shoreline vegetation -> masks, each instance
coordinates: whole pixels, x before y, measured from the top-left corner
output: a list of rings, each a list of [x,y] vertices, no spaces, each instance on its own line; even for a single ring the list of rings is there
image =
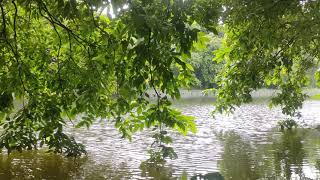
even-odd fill
[[[206,97],[210,98],[215,99],[215,93],[212,91],[208,91],[208,93],[207,94],[203,92],[207,90],[205,89],[180,89],[180,93],[181,95],[180,99],[186,98],[201,97]],[[263,88],[252,92],[251,94],[252,98],[266,98],[271,97],[276,95],[276,93],[280,92],[280,90]],[[320,88],[305,88],[302,93],[306,93],[309,97],[306,99],[320,100]],[[154,97],[157,95],[155,94],[150,94],[150,97]]]

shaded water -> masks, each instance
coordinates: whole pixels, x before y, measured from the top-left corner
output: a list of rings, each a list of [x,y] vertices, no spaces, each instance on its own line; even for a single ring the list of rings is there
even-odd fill
[[[146,131],[134,135],[132,142],[122,139],[117,131],[108,123],[95,124],[90,130],[82,129],[68,129],[68,132],[86,145],[88,153],[87,157],[79,159],[66,158],[56,155],[48,154],[41,152],[34,152],[14,153],[8,156],[6,154],[0,155],[0,180],[5,179],[102,179],[196,179],[201,177],[207,179],[234,179],[238,180],[257,179],[320,179],[320,130],[313,128],[320,124],[320,101],[307,101],[302,110],[303,118],[298,121],[302,128],[284,133],[277,132],[277,121],[284,118],[279,109],[269,110],[264,99],[242,106],[231,116],[218,115],[214,120],[211,115],[213,100],[208,98],[188,98],[175,103],[176,107],[182,110],[185,114],[195,116],[198,130],[197,134],[190,134],[186,137],[173,133],[174,141],[173,145],[179,157],[175,160],[170,160],[161,165],[148,164],[144,162],[148,157],[146,152],[153,139],[151,138],[152,132]]]

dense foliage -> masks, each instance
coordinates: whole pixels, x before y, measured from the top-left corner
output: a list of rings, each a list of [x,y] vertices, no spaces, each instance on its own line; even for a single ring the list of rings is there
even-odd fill
[[[185,134],[190,130],[195,132],[195,126],[192,117],[185,116],[170,107],[169,97],[174,98],[180,98],[179,87],[189,85],[192,81],[192,66],[182,56],[189,57],[193,44],[197,39],[201,30],[195,27],[200,26],[206,30],[216,32],[215,28],[217,24],[219,13],[222,9],[216,1],[198,0],[114,0],[110,1],[102,0],[58,0],[54,1],[44,0],[0,0],[1,13],[0,66],[0,106],[2,131],[0,137],[0,148],[5,148],[9,151],[16,150],[32,149],[45,145],[52,151],[70,156],[76,156],[85,152],[84,147],[62,131],[68,121],[78,127],[89,126],[97,119],[106,119],[112,121],[124,137],[130,138],[131,134],[146,127],[154,127],[156,151],[152,151],[153,157],[176,157],[172,148],[167,146],[172,141],[170,137],[166,135],[165,127],[173,128]],[[22,101],[22,106],[13,106],[18,100]],[[177,73],[173,73],[173,68],[178,69]],[[156,101],[152,100],[152,96],[156,96]]]
[[[307,76],[311,67],[317,65],[319,60],[320,38],[319,34],[320,30],[320,1],[308,0],[290,0],[286,1],[270,0],[259,0],[255,1],[247,0],[224,0],[226,10],[224,18],[226,35],[222,48],[217,51],[215,60],[220,61],[225,60],[225,65],[218,79],[220,87],[217,93],[218,103],[216,109],[218,111],[231,111],[242,103],[249,102],[251,98],[250,92],[264,86],[272,85],[281,90],[272,100],[271,105],[281,105],[283,113],[294,116],[299,116],[298,110],[307,96],[302,92],[302,88],[309,82]],[[319,71],[314,75],[319,79]]]

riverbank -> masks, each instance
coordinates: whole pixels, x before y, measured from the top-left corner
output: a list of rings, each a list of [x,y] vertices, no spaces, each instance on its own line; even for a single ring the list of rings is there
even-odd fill
[[[203,92],[206,90],[198,90],[200,89],[194,90],[190,90],[182,89],[180,90],[182,99],[185,98],[200,97],[204,97],[215,98],[215,93],[212,91],[208,91],[207,95]],[[280,92],[279,90],[271,89],[267,89],[263,88],[256,91],[253,91],[251,94],[253,98],[265,98],[274,96],[279,92]],[[307,88],[302,91],[305,93],[309,96],[312,97],[318,95],[318,96],[320,100],[320,89],[316,88]]]

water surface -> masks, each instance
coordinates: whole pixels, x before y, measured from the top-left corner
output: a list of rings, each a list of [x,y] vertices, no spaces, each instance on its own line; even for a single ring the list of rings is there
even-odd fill
[[[58,155],[48,154],[41,151],[34,151],[19,153],[14,153],[8,156],[4,152],[0,157],[0,179],[54,179],[58,180],[65,179],[138,179],[196,179],[201,177],[205,179],[234,179],[238,180],[257,179],[320,179],[320,131],[315,128],[320,122],[320,101],[307,101],[301,111],[303,116],[298,122],[301,128],[281,134],[277,128],[277,122],[285,117],[281,114],[281,110],[276,108],[271,110],[267,107],[266,100],[262,99],[242,106],[232,116],[218,115],[213,119],[211,113],[213,109],[213,99],[202,97],[200,98],[186,98],[175,103],[175,107],[182,110],[185,114],[195,116],[198,130],[197,134],[190,134],[185,137],[172,132],[174,139],[174,147],[179,157],[175,160],[169,160],[164,164],[155,165],[146,163],[148,157],[147,150],[152,142],[152,131],[146,131],[135,134],[131,142],[121,139],[121,135],[107,122],[93,125],[90,130],[69,128],[67,132],[75,136],[77,140],[85,144],[88,152],[88,156],[80,159],[65,158]]]

